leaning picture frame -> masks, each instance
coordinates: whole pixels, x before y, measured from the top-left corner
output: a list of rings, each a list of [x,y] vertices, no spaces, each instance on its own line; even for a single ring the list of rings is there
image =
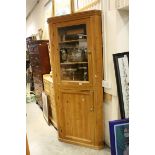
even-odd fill
[[[120,109],[121,118],[123,119],[125,118],[129,118],[129,52],[122,52],[124,53],[119,53],[113,54],[114,67],[115,71],[116,80],[118,96]]]
[[[129,119],[120,119],[122,120],[109,121],[110,137],[111,151],[111,155],[129,155]]]

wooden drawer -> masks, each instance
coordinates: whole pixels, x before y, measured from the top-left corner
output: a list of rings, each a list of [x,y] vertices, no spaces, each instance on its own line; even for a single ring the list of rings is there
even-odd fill
[[[46,88],[45,90],[45,86],[44,85],[44,90],[46,94],[50,97],[49,94],[49,92]]]
[[[50,93],[53,94],[54,94],[54,89],[53,84],[50,83]]]
[[[43,81],[44,85],[44,89],[48,95],[49,93],[50,95],[50,85],[48,81],[44,80]]]
[[[51,104],[50,105],[51,109],[56,109],[56,108],[55,104],[52,104],[52,102],[50,102]]]
[[[55,107],[56,107],[55,101],[55,97],[54,96],[50,96],[51,100],[51,104]]]

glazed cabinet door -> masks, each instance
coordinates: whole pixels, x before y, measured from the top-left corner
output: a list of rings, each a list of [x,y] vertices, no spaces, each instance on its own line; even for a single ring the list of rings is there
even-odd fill
[[[90,21],[87,19],[83,20],[79,20],[67,22],[59,23],[58,22],[55,26],[55,31],[54,33],[55,37],[55,41],[56,53],[57,75],[57,79],[59,84],[64,88],[67,86],[69,88],[74,88],[75,86],[81,88],[90,88],[92,85],[92,75],[93,71],[92,64],[92,59],[91,50],[92,52],[91,36]]]
[[[95,121],[94,110],[94,95],[93,91],[76,91],[62,90],[64,91],[60,91],[60,101],[61,105],[59,105],[59,126],[60,128],[59,133],[59,137],[66,140],[70,142],[74,142],[75,143],[93,145],[94,141],[94,125]]]

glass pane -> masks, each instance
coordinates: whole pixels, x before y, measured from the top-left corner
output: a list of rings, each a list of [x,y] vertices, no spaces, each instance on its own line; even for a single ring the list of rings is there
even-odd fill
[[[59,43],[60,61],[61,76],[61,80],[78,81],[87,81],[89,80],[88,75],[88,61],[87,44],[87,40],[86,25],[84,24],[80,24],[82,25],[78,25],[60,28],[58,29]]]

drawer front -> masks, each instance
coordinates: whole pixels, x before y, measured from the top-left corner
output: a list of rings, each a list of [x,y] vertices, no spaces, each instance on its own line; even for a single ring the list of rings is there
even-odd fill
[[[52,84],[50,87],[50,94],[53,98],[54,94],[54,89]]]
[[[52,94],[54,91],[53,83],[50,82],[50,90]]]
[[[52,97],[51,95],[51,102],[52,106],[56,107],[55,98],[54,94]]]
[[[44,89],[49,95],[50,93],[50,86],[49,82],[44,79],[43,80],[44,85]]]
[[[46,90],[44,85],[44,90],[46,94],[50,97],[49,95],[49,91],[48,93],[47,88]]]
[[[56,109],[52,107],[52,119],[56,122],[57,122],[56,111]]]
[[[50,89],[49,85],[44,83],[44,90],[48,93],[46,94],[50,94],[50,90],[49,87]]]

